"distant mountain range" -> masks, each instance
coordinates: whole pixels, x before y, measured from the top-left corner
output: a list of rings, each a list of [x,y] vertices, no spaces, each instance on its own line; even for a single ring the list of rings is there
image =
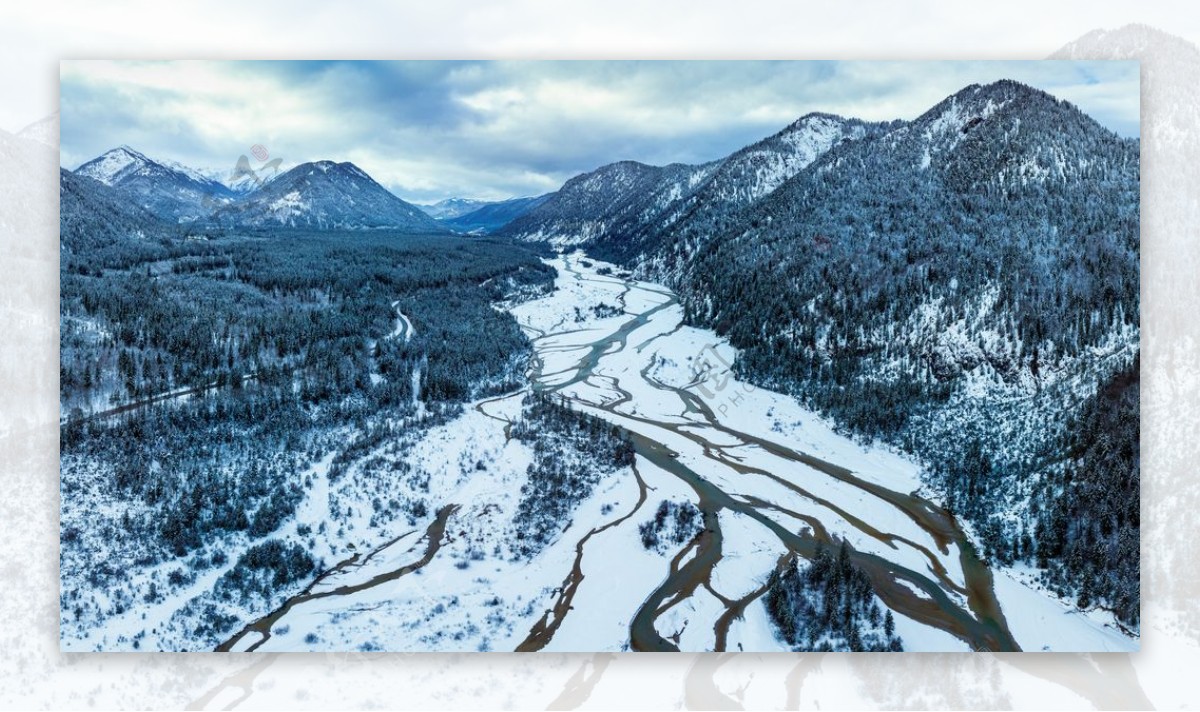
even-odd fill
[[[128,146],[119,146],[83,164],[70,174],[97,182],[116,191],[108,197],[122,198],[160,220],[189,225],[196,229],[265,229],[274,227],[322,230],[390,229],[421,233],[455,232],[477,234],[492,232],[547,201],[554,194],[497,201],[451,198],[432,205],[416,205],[398,198],[353,163],[324,161],[301,164],[285,172],[257,174],[251,170],[201,171],[175,162],[151,158]],[[37,141],[56,139],[57,115],[29,127],[22,133]]]
[[[457,232],[473,234],[493,232],[548,201],[555,194],[547,194],[536,197],[524,197],[482,204],[473,210],[454,217],[443,219],[444,224]]]
[[[883,131],[888,126],[817,113],[807,115],[775,134],[742,149],[721,160],[695,166],[676,164],[658,167],[627,161],[610,164],[572,179],[540,205],[501,228],[503,233],[528,240],[544,240],[558,245],[584,244],[604,250],[609,258],[629,258],[650,247],[655,240],[688,223],[715,219],[765,196],[837,144]]]
[[[232,174],[224,179],[176,163],[152,159],[128,146],[121,146],[81,165],[72,175],[89,179],[114,190],[113,194],[161,220],[204,228],[262,229],[266,228],[343,229],[390,229],[424,233],[439,233],[449,231],[413,205],[395,196],[354,164],[323,161],[301,164],[282,174],[259,177],[251,173]]]
[[[499,201],[488,201],[464,198],[451,198],[432,204],[416,206],[455,232],[470,234],[486,234],[498,229],[547,201],[553,194],[534,197],[522,197]]]
[[[427,214],[434,218],[443,220],[455,218],[473,211],[489,204],[493,201],[486,201],[464,198],[449,198],[433,204],[417,204],[417,207]]]

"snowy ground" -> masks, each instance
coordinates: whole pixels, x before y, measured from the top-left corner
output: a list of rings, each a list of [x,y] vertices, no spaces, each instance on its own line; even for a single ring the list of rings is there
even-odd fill
[[[1011,629],[1026,651],[1061,652],[1134,652],[1139,649],[1138,642],[1116,628],[1111,614],[1100,611],[1082,612],[1066,602],[1060,600],[1036,584],[1035,574],[1028,569],[1010,568],[995,571],[994,583],[997,596],[1003,605]]]
[[[428,488],[435,503],[428,517],[392,544],[374,552],[365,562],[322,580],[314,593],[362,585],[421,559],[429,542],[422,536],[435,508],[452,503],[460,508],[451,517],[440,549],[430,562],[408,574],[346,595],[334,595],[301,603],[275,623],[271,636],[257,650],[380,650],[403,651],[511,650],[519,644],[554,596],[575,559],[574,543],[590,530],[617,518],[637,500],[637,482],[629,472],[606,479],[579,509],[563,536],[530,561],[514,559],[508,550],[512,518],[531,456],[525,443],[506,439],[501,419],[516,419],[520,406],[520,395],[484,403],[450,424],[433,429],[411,452],[412,461],[426,463],[430,477]]]
[[[575,509],[551,543],[528,560],[512,554],[513,519],[533,456],[530,444],[508,436],[507,426],[521,414],[523,392],[471,403],[458,418],[413,436],[384,442],[333,478],[330,453],[301,463],[306,498],[274,536],[303,542],[330,573],[286,587],[269,600],[230,603],[211,600],[213,585],[254,541],[244,538],[223,542],[230,559],[181,586],[164,585],[176,561],[129,572],[130,599],[156,581],[164,594],[156,603],[137,603],[95,627],[64,628],[63,649],[176,649],[192,647],[188,637],[207,605],[261,627],[233,639],[232,650],[482,651],[486,650],[621,651],[635,644],[635,620],[661,586],[685,592],[648,611],[654,633],[684,650],[713,650],[722,639],[726,650],[781,651],[760,595],[769,574],[801,537],[826,536],[883,561],[898,574],[890,584],[901,598],[973,619],[963,556],[953,540],[940,539],[905,506],[921,488],[920,466],[893,451],[854,443],[788,397],[742,383],[729,374],[736,352],[711,332],[682,326],[682,311],[666,288],[598,273],[607,266],[577,253],[552,260],[559,273],[554,293],[510,308],[536,347],[535,386],[651,442],[654,457],[640,450],[634,467],[609,473]],[[1027,571],[995,571],[992,589],[1013,637],[1023,650],[1133,650],[1138,645],[1096,615],[1079,614],[1038,588]],[[701,556],[700,537],[659,550],[645,548],[638,531],[663,501],[704,505],[716,507],[720,549],[696,578],[683,581],[681,569]],[[960,651],[971,646],[950,624],[923,622],[893,604],[897,630],[907,651]],[[121,503],[91,491],[96,516],[115,526],[122,515]],[[398,308],[396,328],[388,338],[411,338],[414,326]],[[444,533],[434,534],[440,513],[446,513]],[[281,615],[265,617],[290,598]]]
[[[680,462],[734,498],[763,500],[779,507],[761,513],[794,531],[809,527],[798,515],[815,518],[830,534],[859,550],[881,556],[934,582],[954,604],[967,609],[960,553],[953,542],[943,547],[902,510],[865,489],[768,450],[762,443],[776,444],[850,470],[860,480],[904,495],[921,490],[920,466],[887,448],[864,446],[837,434],[826,422],[791,399],[738,381],[728,373],[736,353],[728,343],[708,331],[681,326],[682,311],[665,288],[599,274],[604,265],[577,253],[553,261],[560,274],[553,296],[516,307],[513,312],[533,337],[543,362],[541,383],[553,386],[587,411],[668,446]],[[995,593],[1016,641],[1024,650],[1135,649],[1137,643],[1096,617],[1070,613],[1065,605],[1004,572],[995,573]],[[765,527],[749,517],[722,511],[724,554],[709,579],[713,590],[728,598],[742,597],[762,584],[783,547]],[[687,622],[679,644],[685,649],[712,649],[712,622],[725,608],[706,589],[664,613],[655,625],[663,636],[675,633]],[[896,611],[897,628],[908,650],[967,650],[965,642]],[[751,650],[777,649],[758,600],[730,630],[728,646]],[[621,304],[626,316],[578,320],[571,317],[577,306],[584,315],[595,304]],[[678,480],[655,467],[642,472],[649,487],[673,487],[678,497]],[[698,412],[669,389],[683,388],[697,397],[708,412]],[[631,315],[643,315],[642,322],[629,327]],[[900,580],[916,596],[921,589]]]

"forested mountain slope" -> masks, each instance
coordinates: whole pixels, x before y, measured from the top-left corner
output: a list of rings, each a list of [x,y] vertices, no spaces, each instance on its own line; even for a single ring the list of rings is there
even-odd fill
[[[1132,362],[1137,352],[1139,282],[1138,235],[1139,146],[1108,131],[1072,106],[1015,82],[1003,82],[956,93],[910,124],[872,139],[840,145],[744,214],[740,225],[698,245],[679,241],[656,263],[682,292],[690,320],[717,328],[743,350],[738,370],[758,381],[795,393],[861,435],[894,441],[929,461],[950,502],[980,527],[989,546],[1001,559],[1030,556],[1016,545],[1036,518],[1027,508],[1028,490],[1045,473],[1061,468],[1071,433],[1062,423],[1091,407],[1099,386]],[[1124,574],[1105,578],[1105,600],[1125,602],[1121,616],[1136,621],[1136,566],[1113,562]],[[1113,540],[1136,538],[1136,523],[1128,521],[1105,534]],[[1084,502],[1078,516],[1094,514]]]
[[[624,260],[657,248],[663,238],[689,226],[710,226],[726,222],[729,215],[767,194],[837,144],[881,130],[885,125],[867,123],[826,114],[807,114],[775,134],[742,149],[721,160],[695,166],[675,164],[660,168],[630,161],[610,164],[572,179],[540,205],[505,225],[499,232],[519,239],[548,241],[557,244],[587,243],[591,252],[602,258]]]
[[[543,241],[558,245],[600,242],[612,235],[624,235],[658,221],[671,221],[670,211],[684,195],[689,194],[717,167],[716,163],[694,166],[679,164],[657,167],[631,161],[620,161],[573,178],[542,204],[507,224],[499,233],[531,241]]]
[[[171,238],[178,237],[179,230],[175,225],[159,219],[144,209],[133,204],[121,193],[98,181],[60,169],[60,251],[63,269],[86,271],[121,264],[155,255],[165,255]]]
[[[726,158],[689,193],[684,194],[673,202],[664,219],[630,225],[622,224],[597,239],[589,248],[596,254],[607,259],[624,260],[643,253],[658,251],[663,243],[677,240],[700,241],[735,226],[743,208],[769,194],[832,148],[845,142],[870,136],[886,129],[887,124],[873,124],[828,114],[814,113],[802,117],[779,132],[732,154]]]
[[[1069,469],[1085,478],[1099,476],[1070,464],[1088,449],[1066,425],[1094,412],[1100,388],[1133,364],[1138,348],[1139,276],[1139,144],[1119,137],[1068,103],[1015,81],[963,88],[911,122],[869,125],[843,122],[835,140],[813,143],[812,160],[759,199],[722,204],[719,189],[659,232],[627,227],[578,233],[583,245],[676,288],[691,323],[715,328],[741,350],[736,371],[759,384],[794,394],[861,436],[895,443],[928,462],[932,481],[950,505],[976,526],[990,553],[1000,561],[1037,560],[1039,512],[1030,495]],[[1125,622],[1137,621],[1136,564],[1103,562],[1088,575],[1088,598],[1115,606]],[[1129,497],[1128,488],[1106,490],[1076,483],[1055,494],[1092,493],[1072,505],[1073,516],[1088,518],[1118,505],[1104,497]],[[1091,538],[1116,545],[1137,538],[1136,523],[1123,516]],[[1082,568],[1062,565],[1063,548],[1047,541],[1043,563],[1071,573]],[[1083,579],[1069,574],[1055,579],[1064,593],[1080,593]],[[709,171],[710,186],[726,171],[732,157]],[[1112,401],[1136,414],[1136,397]],[[549,233],[530,232],[527,239],[546,239]],[[1137,458],[1126,458],[1135,479]],[[615,224],[590,214],[594,224]]]

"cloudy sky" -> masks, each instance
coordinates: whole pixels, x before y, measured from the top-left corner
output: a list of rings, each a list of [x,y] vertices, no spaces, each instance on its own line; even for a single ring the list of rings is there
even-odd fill
[[[228,170],[257,143],[288,165],[323,159],[354,162],[404,199],[426,203],[453,196],[494,199],[548,193],[572,176],[616,160],[629,159],[655,164],[711,161],[774,132],[809,111],[823,111],[872,120],[911,119],[965,85],[1011,77],[1067,99],[1121,135],[1138,135],[1138,65],[1132,62],[1002,61],[954,62],[622,62],[443,62],[439,61],[355,62],[63,61],[60,66],[61,163],[69,169],[117,145],[126,144],[152,157],[215,171]]]

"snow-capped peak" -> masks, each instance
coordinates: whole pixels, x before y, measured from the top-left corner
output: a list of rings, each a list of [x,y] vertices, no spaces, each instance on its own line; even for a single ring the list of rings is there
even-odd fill
[[[352,163],[320,160],[301,164],[263,184],[240,199],[228,209],[220,209],[213,216],[218,224],[243,226],[330,229],[361,229],[390,228],[432,233],[445,232],[433,220],[410,204],[397,197]]]
[[[146,156],[126,145],[121,145],[80,166],[75,172],[110,186],[114,185],[116,178],[133,165],[142,165],[151,162]]]
[[[195,169],[172,160],[155,160],[127,145],[123,144],[80,166],[75,172],[113,186],[134,175],[174,177],[210,188],[219,188],[223,182]]]

